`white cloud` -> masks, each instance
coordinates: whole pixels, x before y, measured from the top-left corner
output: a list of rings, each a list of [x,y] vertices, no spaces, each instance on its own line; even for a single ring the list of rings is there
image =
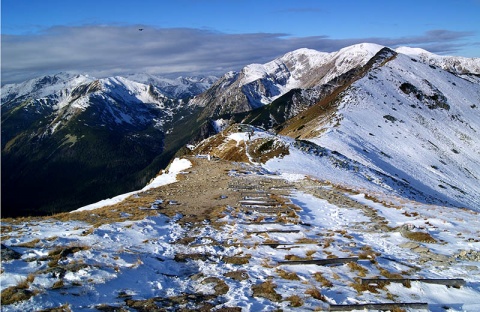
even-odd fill
[[[287,34],[273,33],[229,34],[206,30],[187,28],[157,28],[145,26],[116,26],[88,25],[72,27],[53,27],[41,33],[33,35],[2,35],[2,83],[16,82],[42,75],[66,71],[86,73],[98,77],[144,72],[155,74],[175,76],[185,74],[222,74],[230,70],[237,70],[250,63],[263,63],[294,49],[306,47],[323,51],[335,51],[343,47],[360,42],[372,42],[394,47],[400,45],[411,45],[425,47],[436,53],[453,53],[462,46],[458,41],[473,34],[466,32],[457,32],[445,30],[434,30],[420,36],[396,38],[369,38],[333,39],[326,36],[291,37]]]

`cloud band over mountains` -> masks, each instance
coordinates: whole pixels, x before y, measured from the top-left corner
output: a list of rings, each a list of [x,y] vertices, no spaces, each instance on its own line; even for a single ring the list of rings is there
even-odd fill
[[[64,26],[52,27],[41,33],[29,35],[14,35],[2,34],[2,84],[21,81],[45,74],[52,74],[63,71],[86,73],[99,78],[108,76],[142,72],[167,76],[173,76],[199,74],[222,74],[230,70],[237,70],[250,63],[264,63],[293,50],[305,47],[327,52],[336,51],[346,46],[362,42],[370,42],[392,47],[404,45],[420,47],[435,53],[444,54],[453,54],[464,45],[463,40],[473,35],[472,32],[441,30],[433,30],[418,36],[391,38],[368,38],[334,39],[327,36],[294,37],[281,33],[263,33],[229,34],[207,30],[188,28],[153,28],[146,26],[114,26],[90,25],[71,27]]]

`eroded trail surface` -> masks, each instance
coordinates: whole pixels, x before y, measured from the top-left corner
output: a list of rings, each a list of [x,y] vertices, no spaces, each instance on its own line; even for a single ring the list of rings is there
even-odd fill
[[[53,309],[79,311],[96,309],[103,311],[224,311],[297,310],[313,311],[369,309],[386,310],[480,311],[479,222],[478,214],[465,210],[423,205],[394,198],[387,200],[353,192],[334,185],[309,179],[285,179],[253,165],[199,157],[189,157],[192,167],[179,174],[177,182],[134,195],[119,204],[94,210],[59,215],[44,219],[2,220],[2,303],[4,311]]]

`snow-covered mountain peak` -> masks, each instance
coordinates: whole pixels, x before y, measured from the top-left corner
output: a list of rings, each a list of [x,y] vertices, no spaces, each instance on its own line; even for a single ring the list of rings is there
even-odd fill
[[[302,48],[287,53],[281,57],[264,64],[253,64],[247,65],[242,71],[243,77],[239,85],[245,85],[262,78],[266,78],[269,76],[277,76],[274,78],[283,78],[288,89],[290,89],[298,86],[300,82],[298,80],[307,72],[326,63],[330,58],[331,54],[314,50],[312,49]]]
[[[339,73],[344,73],[351,69],[355,67],[364,65],[384,47],[380,45],[371,43],[362,43],[343,48],[335,53],[332,57],[335,61],[335,71]]]
[[[28,96],[30,98],[42,98],[60,93],[64,90],[71,90],[81,84],[91,82],[96,79],[87,75],[74,74],[63,72],[53,75],[47,75],[32,79],[26,81],[18,84],[8,84],[2,87],[1,91],[1,104],[5,103],[15,98],[20,98]]]
[[[431,56],[436,55],[426,50],[421,48],[413,47],[402,46],[395,49],[396,52],[399,53],[411,56],[418,56],[422,55]]]
[[[432,66],[437,66],[443,69],[456,74],[469,74],[480,75],[480,58],[469,58],[457,56],[444,56],[435,54],[420,48],[400,47],[396,49],[396,52],[410,56],[415,59]]]
[[[372,57],[385,46],[373,43],[361,43],[349,46],[348,46],[339,50],[336,54],[340,55],[342,54],[357,55],[366,56],[370,55]]]
[[[134,74],[125,77],[131,80],[156,87],[164,94],[173,98],[189,98],[201,93],[208,89],[218,78],[214,76],[204,76],[180,77],[173,79],[163,77],[144,73]]]

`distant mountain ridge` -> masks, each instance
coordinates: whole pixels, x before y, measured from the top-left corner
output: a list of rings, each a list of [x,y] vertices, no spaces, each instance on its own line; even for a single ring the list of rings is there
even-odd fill
[[[12,205],[11,211],[29,206],[33,209],[17,214],[35,214],[40,205],[45,213],[72,209],[91,202],[141,187],[187,144],[195,144],[235,122],[251,124],[300,140],[306,140],[365,167],[415,188],[429,196],[438,197],[451,204],[470,207],[478,203],[478,176],[479,148],[475,139],[480,131],[478,113],[480,75],[480,58],[473,59],[437,56],[417,49],[399,48],[395,50],[375,44],[363,43],[329,53],[306,49],[295,50],[265,64],[250,64],[238,72],[230,72],[218,79],[214,77],[189,77],[170,79],[144,74],[97,79],[87,76],[62,73],[2,87],[2,195],[2,206]],[[405,137],[410,139],[420,158],[416,158],[400,147],[410,145]],[[14,195],[20,188],[30,193],[34,199],[29,201]],[[431,163],[421,158],[438,160]]]
[[[228,113],[237,113],[249,111],[271,103],[293,89],[310,89],[324,85],[353,69],[363,66],[377,53],[385,47],[377,44],[363,43],[344,48],[336,52],[326,53],[308,49],[299,49],[288,53],[270,62],[263,64],[254,64],[248,65],[238,72],[229,72],[219,79],[208,91],[197,96],[191,101],[191,105],[205,107],[205,115],[218,116]],[[476,74],[480,72],[478,68],[480,62],[474,59],[458,58],[447,58],[452,63],[461,64],[463,73]],[[437,57],[438,63],[445,58]]]

